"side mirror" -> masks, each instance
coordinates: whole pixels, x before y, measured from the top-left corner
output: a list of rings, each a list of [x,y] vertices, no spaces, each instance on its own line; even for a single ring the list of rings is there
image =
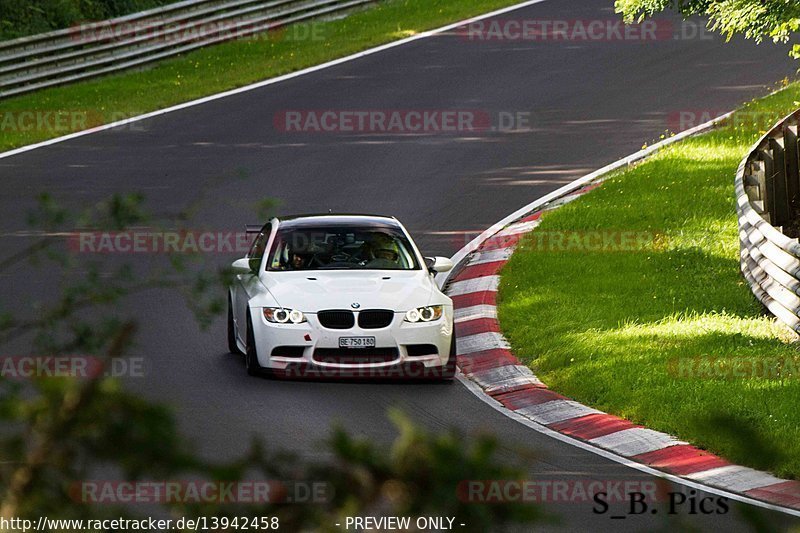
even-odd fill
[[[254,273],[250,266],[249,259],[245,258],[241,258],[233,262],[231,267],[234,274],[245,274]]]
[[[426,257],[425,262],[428,269],[431,273],[440,273],[450,271],[454,266],[451,260],[448,258],[438,256],[436,257]]]

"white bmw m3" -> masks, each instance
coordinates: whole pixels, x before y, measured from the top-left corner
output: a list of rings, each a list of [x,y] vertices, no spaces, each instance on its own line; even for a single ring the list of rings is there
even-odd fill
[[[260,229],[247,256],[233,263],[234,280],[229,292],[228,345],[232,353],[244,353],[247,371],[252,375],[264,373],[294,377],[398,377],[452,379],[455,372],[455,342],[452,301],[435,285],[434,274],[452,269],[453,265],[447,257],[426,258],[422,256],[406,230],[395,218],[358,215],[318,215],[274,218]]]

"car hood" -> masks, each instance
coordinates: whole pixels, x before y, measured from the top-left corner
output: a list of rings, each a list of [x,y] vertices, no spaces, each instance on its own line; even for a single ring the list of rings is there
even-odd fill
[[[360,309],[390,309],[403,312],[413,308],[430,304],[435,283],[425,269],[417,271],[370,271],[366,272],[340,271],[270,272],[265,273],[261,278],[264,284],[280,306],[299,310],[306,313],[314,313],[320,310],[331,309],[351,309],[353,304],[358,304]]]

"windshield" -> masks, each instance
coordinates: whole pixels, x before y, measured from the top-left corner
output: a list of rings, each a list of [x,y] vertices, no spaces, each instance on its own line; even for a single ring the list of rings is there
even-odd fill
[[[415,270],[420,268],[413,249],[405,235],[399,229],[389,226],[309,226],[282,228],[277,233],[269,255],[267,271],[296,271],[346,269],[359,270],[369,269],[386,270]]]

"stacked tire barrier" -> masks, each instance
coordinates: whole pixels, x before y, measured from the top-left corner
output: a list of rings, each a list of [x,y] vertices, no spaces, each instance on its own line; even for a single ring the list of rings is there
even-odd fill
[[[798,121],[800,114],[798,110],[782,120],[754,145],[738,168],[735,187],[739,228],[741,269],[754,294],[770,312],[800,334],[800,244],[797,239],[800,201],[800,151],[798,141]]]
[[[252,36],[312,18],[336,16],[377,0],[185,0],[173,4],[109,20],[83,24],[71,28],[0,42],[0,98],[131,68],[224,41]]]

